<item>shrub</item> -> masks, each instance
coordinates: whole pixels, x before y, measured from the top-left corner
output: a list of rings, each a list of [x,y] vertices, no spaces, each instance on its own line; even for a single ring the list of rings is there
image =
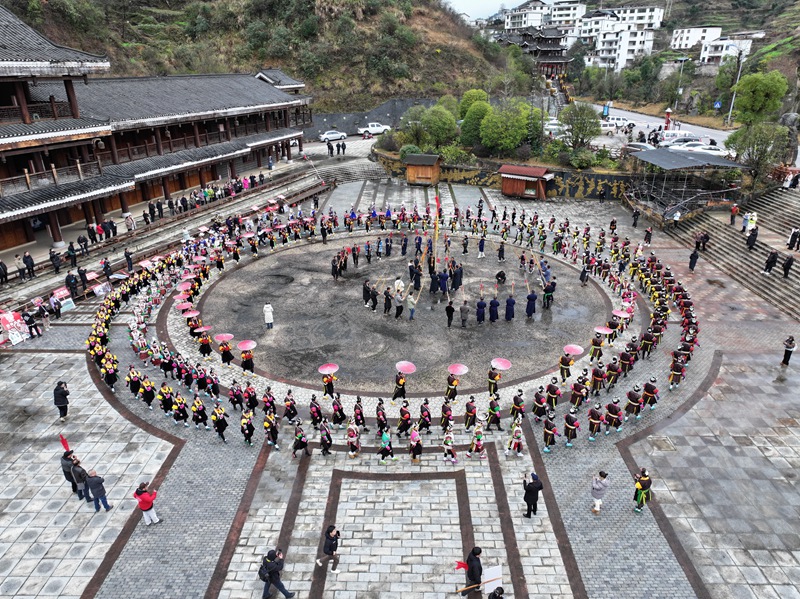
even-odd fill
[[[532,149],[530,144],[524,144],[517,148],[515,153],[518,160],[523,161],[528,161],[531,157],[532,153]]]
[[[422,150],[417,146],[411,144],[407,144],[401,148],[399,153],[401,161],[405,159],[407,155],[412,154],[417,154],[422,153]]]
[[[464,151],[461,147],[455,144],[440,147],[439,152],[445,163],[449,164],[466,165],[471,165],[475,164],[475,157],[468,152]]]
[[[591,167],[595,162],[595,156],[589,149],[582,148],[573,152],[572,153],[569,161],[571,165],[577,169],[585,169]]]
[[[397,152],[400,147],[398,140],[398,136],[396,132],[387,132],[380,136],[376,143],[376,147],[385,151],[392,152]]]

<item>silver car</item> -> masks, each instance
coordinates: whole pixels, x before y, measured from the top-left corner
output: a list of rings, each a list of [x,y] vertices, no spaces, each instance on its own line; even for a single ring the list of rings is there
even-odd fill
[[[325,142],[342,140],[347,138],[347,134],[343,132],[335,130],[330,130],[320,134],[318,138],[320,142]]]

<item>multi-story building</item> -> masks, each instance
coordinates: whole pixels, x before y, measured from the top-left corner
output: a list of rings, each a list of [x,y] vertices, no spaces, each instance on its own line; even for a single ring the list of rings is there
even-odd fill
[[[565,35],[558,29],[553,27],[537,27],[500,35],[496,41],[502,45],[517,45],[522,49],[523,53],[531,55],[536,63],[538,72],[543,75],[548,76],[557,75],[566,72],[566,67],[571,59],[565,55],[567,48],[564,42]]]
[[[580,20],[578,31],[579,39],[591,49],[586,59],[587,64],[618,71],[630,65],[637,57],[650,54],[652,51],[655,29],[660,28],[663,17],[663,8],[652,7],[626,7],[611,9],[598,9],[585,14]]]
[[[654,33],[653,29],[637,29],[627,24],[626,29],[616,29],[600,33],[596,39],[595,49],[591,58],[590,64],[618,72],[624,68],[632,66],[633,62],[638,56],[647,55],[652,51]]]
[[[577,0],[557,0],[550,6],[549,19],[550,25],[557,27],[561,29],[575,26],[587,11],[587,6]]]
[[[505,14],[505,32],[512,32],[517,31],[531,27],[538,27],[542,25],[546,16],[549,16],[550,6],[539,0],[529,0]]]
[[[694,27],[674,30],[671,38],[670,47],[677,50],[687,50],[707,41],[714,40],[720,37],[722,31],[721,27]]]
[[[56,247],[63,244],[60,226],[85,219],[87,224],[103,221],[105,214],[117,208],[128,214],[134,204],[161,197],[168,201],[173,195],[281,159],[291,160],[293,143],[302,151],[302,127],[311,125],[310,97],[298,94],[304,85],[273,68],[254,75],[236,74],[138,78],[94,78],[111,68],[107,58],[55,45],[0,6],[0,28],[4,35],[0,55],[0,250],[33,241],[37,230],[46,229]]]
[[[742,38],[732,35],[730,36],[722,37],[703,43],[701,49],[700,62],[706,64],[721,64],[727,56],[739,57],[743,59],[749,55],[752,49],[753,39],[749,38]]]

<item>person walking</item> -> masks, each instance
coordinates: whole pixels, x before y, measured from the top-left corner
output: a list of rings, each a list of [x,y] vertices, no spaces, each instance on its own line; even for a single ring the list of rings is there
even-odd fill
[[[21,316],[25,324],[28,328],[30,337],[32,339],[36,337],[42,338],[42,334],[34,315],[29,312],[27,308],[22,312]]]
[[[639,474],[634,476],[635,482],[635,487],[634,500],[636,503],[634,510],[637,513],[641,513],[643,508],[652,497],[651,487],[652,483],[648,472],[646,468],[642,468]]]
[[[265,582],[264,589],[262,595],[262,599],[269,599],[272,593],[270,587],[273,586],[287,598],[295,597],[295,593],[287,590],[281,580],[280,573],[284,567],[284,557],[281,549],[277,548],[268,552],[262,559],[262,564],[259,570],[259,578]]]
[[[761,273],[765,275],[770,275],[773,268],[777,265],[778,261],[778,251],[773,249],[769,253],[765,263],[764,269]]]
[[[446,314],[447,318],[447,325],[449,329],[452,325],[455,309],[453,305],[453,301],[449,301],[448,305],[445,309]]]
[[[69,391],[67,387],[67,383],[63,381],[58,381],[54,391],[54,404],[57,408],[58,406],[60,422],[65,422],[68,414],[68,409],[69,401],[68,399]]]
[[[793,336],[789,336],[784,342],[784,356],[781,365],[785,367],[789,365],[790,360],[792,353],[796,348],[796,344]]]
[[[416,307],[416,299],[413,294],[414,293],[409,292],[405,298],[406,304],[408,308],[409,314],[409,320],[414,320],[414,316]]]
[[[784,273],[783,278],[788,280],[790,271],[794,262],[794,256],[795,255],[791,254],[785,258],[782,265],[783,273]]]
[[[466,579],[468,588],[461,593],[462,596],[466,596],[472,593],[480,594],[480,587],[482,580],[482,566],[480,556],[482,553],[481,547],[474,547],[466,559]]]
[[[329,525],[326,530],[324,537],[323,552],[323,556],[316,560],[316,565],[321,567],[329,561],[332,562],[331,572],[335,574],[339,572],[337,569],[339,564],[338,545],[340,534],[335,525]]]
[[[694,273],[695,268],[699,258],[699,253],[697,249],[694,249],[690,255],[689,262],[689,268],[690,272]]]
[[[758,236],[759,231],[757,225],[750,230],[746,241],[746,245],[748,249],[748,251],[752,251],[755,247]]]
[[[98,476],[95,470],[90,470],[88,473],[87,484],[89,492],[90,491],[94,501],[95,513],[99,512],[101,503],[107,512],[111,510],[114,507],[107,502],[106,491],[103,484],[104,482],[104,478]]]
[[[600,512],[604,497],[610,484],[607,473],[601,470],[598,475],[595,475],[592,480],[591,493],[594,504],[591,510],[593,514],[598,515]]]
[[[263,308],[264,321],[265,325],[268,330],[273,328],[274,320],[272,303],[266,302]]]
[[[133,495],[137,502],[142,514],[145,525],[156,524],[163,521],[163,519],[159,519],[154,508],[154,502],[157,496],[157,490],[153,489],[149,489],[149,482],[142,482]]]
[[[461,323],[462,329],[466,327],[469,316],[470,310],[467,299],[465,299],[462,306],[460,308],[460,313]]]
[[[71,485],[73,494],[77,494],[78,488],[71,471],[73,463],[73,458],[74,452],[71,450],[66,450],[60,459],[60,463],[63,474],[65,478]]]
[[[526,518],[531,518],[531,514],[536,515],[539,492],[543,490],[543,485],[538,476],[535,472],[531,472],[530,477],[531,478],[530,483],[526,477],[523,478],[524,500],[527,506],[527,512],[522,516]]]

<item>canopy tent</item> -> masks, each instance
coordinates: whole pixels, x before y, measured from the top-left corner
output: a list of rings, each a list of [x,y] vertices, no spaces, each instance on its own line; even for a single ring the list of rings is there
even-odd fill
[[[668,171],[689,169],[694,170],[711,167],[718,168],[743,168],[740,164],[724,158],[710,154],[673,150],[665,147],[633,153],[633,157],[639,160],[653,165]]]

